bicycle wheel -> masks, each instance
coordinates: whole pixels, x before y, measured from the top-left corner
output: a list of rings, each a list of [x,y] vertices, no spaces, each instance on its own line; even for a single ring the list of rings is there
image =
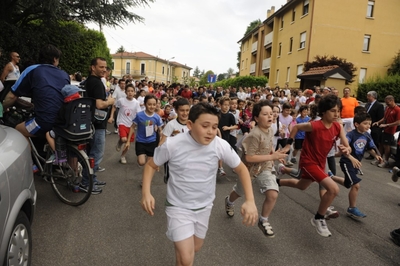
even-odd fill
[[[86,202],[90,196],[93,186],[93,177],[90,173],[90,168],[87,156],[72,145],[67,145],[67,162],[57,164],[53,164],[50,170],[51,185],[58,198],[63,202],[69,205],[78,206]],[[81,183],[84,176],[88,177],[88,193],[80,191],[79,186]]]

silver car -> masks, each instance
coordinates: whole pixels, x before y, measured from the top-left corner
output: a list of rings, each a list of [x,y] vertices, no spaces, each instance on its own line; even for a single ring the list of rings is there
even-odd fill
[[[31,260],[32,244],[31,225],[33,220],[37,195],[34,184],[30,147],[26,139],[19,132],[12,128],[0,125],[0,265],[30,265]]]

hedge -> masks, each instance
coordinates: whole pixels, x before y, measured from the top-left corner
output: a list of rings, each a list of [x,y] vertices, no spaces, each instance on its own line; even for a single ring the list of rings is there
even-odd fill
[[[400,75],[388,75],[390,76],[382,77],[377,76],[369,79],[363,83],[358,85],[357,94],[357,99],[365,102],[367,101],[366,96],[369,91],[376,91],[378,94],[378,101],[384,102],[385,96],[390,95],[394,96],[396,102],[400,102]]]
[[[213,87],[221,87],[226,88],[230,86],[238,89],[240,87],[247,87],[260,86],[265,87],[268,82],[268,78],[263,76],[259,77],[251,76],[241,76],[229,79],[225,79],[221,81],[216,82]]]

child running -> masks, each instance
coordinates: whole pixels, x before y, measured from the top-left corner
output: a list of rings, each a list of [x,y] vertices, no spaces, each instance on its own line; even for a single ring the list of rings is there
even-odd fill
[[[273,114],[272,105],[266,100],[262,100],[254,105],[253,111],[253,115],[256,125],[242,143],[243,155],[242,159],[249,170],[251,176],[257,180],[261,193],[265,194],[265,198],[261,212],[261,216],[258,222],[258,226],[266,237],[274,237],[275,235],[268,219],[275,205],[278,195],[279,187],[276,181],[276,177],[273,171],[274,160],[278,160],[286,158],[287,154],[283,153],[279,150],[274,152],[273,138],[274,132],[271,126],[273,119]],[[244,194],[243,188],[240,183],[237,183],[230,194],[225,200],[225,209],[228,216],[233,218],[234,214],[234,201]]]
[[[128,137],[133,120],[136,116],[141,110],[139,102],[134,98],[135,92],[134,85],[130,84],[125,87],[126,97],[121,97],[123,98],[118,99],[115,105],[115,108],[120,108],[117,117],[117,123],[118,127],[119,139],[116,148],[117,152],[121,151],[121,147],[128,142]],[[129,146],[125,146],[122,151],[120,159],[120,163],[125,164],[127,163],[125,156],[128,150]],[[132,136],[129,139],[130,143],[134,141],[134,135],[132,132]],[[113,117],[112,114],[108,122],[113,124]]]
[[[345,178],[333,176],[332,179],[336,182],[350,189],[348,197],[349,197],[349,206],[347,210],[347,215],[353,218],[357,219],[366,217],[367,216],[356,207],[356,201],[359,191],[361,178],[356,175],[360,173],[361,161],[366,150],[379,162],[383,161],[368,131],[371,125],[371,118],[369,114],[365,112],[366,113],[356,113],[353,121],[355,129],[347,133],[346,137],[352,149],[351,155],[347,156],[342,155],[340,161],[340,166],[345,176]]]
[[[161,128],[163,124],[161,119],[159,115],[155,113],[156,105],[157,101],[155,96],[151,94],[145,96],[144,101],[145,107],[145,111],[138,112],[134,119],[132,124],[130,128],[129,134],[127,139],[131,139],[134,132],[137,127],[136,138],[136,142],[135,149],[139,166],[145,165],[146,161],[146,155],[148,160],[153,157],[155,148],[158,146],[157,137],[157,133]],[[129,149],[130,145],[130,141],[127,141],[125,145],[127,147],[124,149]]]
[[[236,171],[242,184],[246,200],[242,206],[243,224],[248,225],[254,225],[257,219],[257,209],[255,205],[249,172],[236,153],[227,142],[216,136],[218,127],[219,114],[216,108],[204,103],[199,103],[191,108],[187,125],[189,131],[167,139],[162,145],[155,150],[154,158],[150,158],[144,167],[141,205],[146,212],[153,216],[155,207],[155,200],[150,191],[151,181],[157,169],[166,162],[169,162],[170,179],[167,184],[166,211],[168,228],[166,235],[174,243],[176,259],[176,265],[193,265],[195,253],[201,249],[208,229],[208,225],[215,194],[216,180],[215,176],[218,166],[218,160],[222,160]]]
[[[351,151],[343,128],[336,120],[339,118],[341,103],[340,99],[334,95],[327,95],[322,98],[318,105],[318,112],[321,116],[321,120],[298,124],[294,126],[284,150],[288,151],[293,142],[293,138],[299,130],[304,130],[306,134],[299,160],[299,168],[301,172],[299,180],[295,179],[281,179],[277,181],[280,186],[287,186],[297,188],[303,190],[307,188],[311,183],[315,181],[322,185],[327,191],[322,197],[316,215],[311,219],[311,223],[316,229],[319,234],[324,237],[330,237],[331,233],[328,228],[324,217],[328,208],[339,192],[337,184],[326,174],[325,169],[326,159],[329,152],[335,143],[337,138],[340,138],[341,144],[337,146],[344,155],[349,155]]]
[[[292,153],[292,157],[293,156],[291,160],[292,163],[297,163],[296,157],[298,152],[299,151],[303,148],[302,147],[304,140],[305,136],[305,132],[300,130],[296,133],[294,144],[294,149]],[[297,124],[305,123],[310,121],[310,117],[308,117],[308,106],[304,105],[300,106],[298,113],[301,115],[296,118],[295,119]]]
[[[178,117],[175,119],[170,121],[164,128],[162,132],[160,141],[159,146],[160,146],[165,142],[168,137],[172,137],[177,135],[181,133],[184,133],[188,131],[187,124],[190,107],[189,101],[185,98],[179,98],[174,104]],[[164,182],[167,183],[169,176],[169,172],[168,161],[164,165]]]

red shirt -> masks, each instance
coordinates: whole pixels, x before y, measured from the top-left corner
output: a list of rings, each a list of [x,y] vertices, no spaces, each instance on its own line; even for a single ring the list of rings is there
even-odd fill
[[[312,132],[306,132],[305,140],[304,140],[300,157],[299,168],[306,167],[312,165],[318,165],[321,169],[325,169],[327,155],[333,146],[340,135],[341,129],[339,122],[333,122],[330,128],[326,128],[322,121],[320,120],[310,122],[312,127]]]
[[[192,98],[192,91],[190,90],[183,90],[182,89],[181,94],[180,96],[184,98],[188,99]]]
[[[399,108],[396,104],[394,107],[387,107],[384,114],[384,124],[389,124],[397,121],[400,120],[400,106]],[[386,127],[384,128],[384,132],[392,135],[396,132],[397,126],[389,126],[391,127]]]

